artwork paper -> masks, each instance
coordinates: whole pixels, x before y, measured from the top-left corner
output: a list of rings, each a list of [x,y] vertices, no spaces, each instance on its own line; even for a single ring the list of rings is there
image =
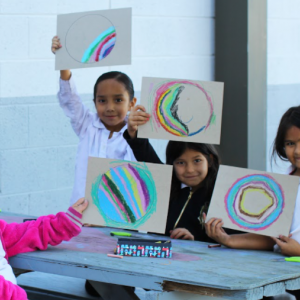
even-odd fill
[[[131,8],[116,9],[57,15],[57,34],[63,47],[56,52],[55,61],[55,69],[59,70],[105,66],[116,65],[126,65],[131,64]]]
[[[146,77],[142,79],[141,103],[151,115],[150,119],[145,125],[139,126],[138,137],[143,138],[165,139],[169,140],[220,144],[221,127],[224,83],[218,82],[210,82],[175,79],[153,78]]]
[[[299,177],[295,176],[277,174],[240,168],[225,166],[220,166],[212,198],[207,217],[208,221],[211,217],[221,218],[224,223],[223,227],[270,236],[277,237],[281,234],[282,235],[288,236],[292,221],[299,183]]]
[[[96,225],[148,231],[151,232],[164,233],[165,231],[169,202],[172,171],[172,166],[154,164],[141,162],[134,162],[93,157],[89,157],[88,166],[85,197],[89,200],[89,205],[83,216],[83,222]]]

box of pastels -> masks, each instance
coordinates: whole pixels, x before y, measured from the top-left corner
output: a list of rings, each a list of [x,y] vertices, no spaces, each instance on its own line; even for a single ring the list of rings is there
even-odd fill
[[[167,258],[172,258],[172,245],[171,241],[167,240],[161,240],[139,239],[123,238],[119,238],[116,251],[116,254],[124,256],[143,257]]]

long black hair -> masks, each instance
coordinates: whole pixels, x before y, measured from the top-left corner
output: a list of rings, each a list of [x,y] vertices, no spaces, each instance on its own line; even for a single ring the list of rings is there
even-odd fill
[[[214,146],[209,144],[196,143],[186,142],[170,141],[167,146],[166,151],[166,163],[173,166],[174,161],[184,153],[188,149],[194,150],[200,153],[206,157],[208,164],[209,168],[208,169],[208,173],[206,177],[202,182],[202,186],[204,186],[206,190],[206,195],[210,198],[212,194],[217,174],[219,168],[220,162],[219,156]],[[173,172],[171,188],[171,194],[170,201],[173,201],[177,199],[181,187],[181,183],[177,177],[173,167]]]
[[[296,127],[300,128],[300,106],[295,106],[297,107],[292,107],[287,110],[282,117],[279,125],[275,139],[273,143],[272,157],[272,161],[276,161],[276,156],[277,154],[279,158],[284,161],[288,161],[285,151],[285,144],[284,144],[286,133],[292,126],[296,126]]]
[[[129,95],[130,99],[130,101],[132,101],[134,97],[134,89],[132,80],[124,73],[117,71],[113,71],[102,74],[99,78],[98,78],[94,86],[94,96],[93,100],[95,103],[96,99],[97,87],[99,83],[105,80],[110,79],[114,79],[124,85]]]

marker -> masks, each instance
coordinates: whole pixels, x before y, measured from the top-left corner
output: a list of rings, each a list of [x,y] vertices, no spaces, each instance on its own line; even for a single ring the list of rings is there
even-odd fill
[[[124,256],[112,254],[107,254],[108,257],[118,258],[122,259],[123,257]]]
[[[23,219],[23,222],[30,221],[35,221],[38,219],[34,218],[29,218],[27,219]]]
[[[122,237],[126,236],[124,237],[130,237],[133,235],[131,233],[123,232],[110,232],[110,235],[113,236],[124,236]]]
[[[208,249],[209,248],[221,247],[221,244],[211,244],[213,245],[208,245]]]
[[[297,257],[293,257],[285,258],[285,261],[294,262],[300,262],[300,257],[299,256]]]
[[[128,237],[133,237],[140,238],[142,237],[138,235],[134,235],[128,232],[110,232],[110,235],[113,236]]]

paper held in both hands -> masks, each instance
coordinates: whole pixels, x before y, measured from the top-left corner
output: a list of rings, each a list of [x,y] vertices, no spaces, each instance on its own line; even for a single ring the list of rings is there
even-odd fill
[[[211,202],[207,216],[207,221],[211,218],[221,218],[224,223],[223,227],[275,237],[282,235],[288,236],[292,222],[299,184],[299,176],[284,175],[233,167],[221,165],[219,170]]]

